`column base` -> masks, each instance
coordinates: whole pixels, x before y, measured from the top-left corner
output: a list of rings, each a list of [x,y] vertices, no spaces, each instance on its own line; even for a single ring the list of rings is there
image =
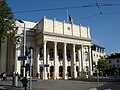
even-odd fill
[[[79,72],[79,78],[82,79],[82,72]]]
[[[71,75],[72,79],[76,79],[77,77],[77,72],[76,71],[71,73],[73,74]]]
[[[47,80],[48,79],[47,74],[47,72],[43,72],[43,80]]]
[[[92,77],[92,72],[88,72],[88,79],[91,79]]]
[[[54,78],[54,80],[59,79],[59,73],[58,72],[54,72],[53,80]]]
[[[86,72],[81,72],[81,79],[88,79],[88,76]]]
[[[63,72],[63,79],[68,79],[68,73],[67,72]]]

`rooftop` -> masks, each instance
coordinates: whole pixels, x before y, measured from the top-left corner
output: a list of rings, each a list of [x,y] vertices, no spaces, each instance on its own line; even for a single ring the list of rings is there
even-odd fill
[[[108,57],[107,59],[111,59],[120,58],[120,53],[114,53],[109,56]]]

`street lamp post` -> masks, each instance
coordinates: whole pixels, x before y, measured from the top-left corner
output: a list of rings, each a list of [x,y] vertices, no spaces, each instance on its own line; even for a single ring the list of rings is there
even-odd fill
[[[23,56],[25,56],[26,48],[26,35],[25,24],[22,20],[18,20],[19,22],[24,24],[23,37],[24,41],[23,39]],[[25,77],[25,60],[23,60],[23,77]]]

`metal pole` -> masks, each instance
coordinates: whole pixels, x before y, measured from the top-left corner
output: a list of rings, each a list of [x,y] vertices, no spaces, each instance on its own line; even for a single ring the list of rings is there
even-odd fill
[[[99,84],[99,80],[98,69],[97,72],[97,84]]]
[[[25,56],[26,48],[26,34],[25,25],[24,21],[20,20],[17,21],[24,24],[23,37],[23,56]],[[23,77],[25,77],[25,60],[23,60]]]
[[[32,81],[31,78],[32,80],[31,76],[32,72],[31,73],[32,65],[32,58],[33,52],[31,48],[30,51],[31,56],[30,61],[30,90],[32,90]]]
[[[24,39],[23,44],[23,53],[25,57],[26,47],[26,32],[25,27],[25,23],[23,21],[24,25],[24,29],[23,34]],[[25,60],[23,60],[23,77],[25,77]]]
[[[68,8],[67,10],[67,24],[68,22]]]
[[[17,61],[18,57],[16,56],[18,56],[17,47],[18,49],[17,44],[17,40],[16,43],[16,54],[15,65],[15,75],[17,72]]]

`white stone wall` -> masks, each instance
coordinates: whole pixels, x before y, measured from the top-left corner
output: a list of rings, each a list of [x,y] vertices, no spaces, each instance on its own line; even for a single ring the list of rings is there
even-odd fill
[[[100,57],[105,57],[106,54],[105,53],[101,53],[93,50],[92,53],[93,61],[95,61],[97,66],[97,61],[100,59],[102,58]]]
[[[64,22],[60,22],[54,19],[54,20],[49,19],[45,18],[44,19],[44,31],[47,32],[55,33],[59,34],[72,36],[86,38],[90,38],[88,39],[92,38],[90,36],[90,31],[88,27],[79,25],[72,24]]]

